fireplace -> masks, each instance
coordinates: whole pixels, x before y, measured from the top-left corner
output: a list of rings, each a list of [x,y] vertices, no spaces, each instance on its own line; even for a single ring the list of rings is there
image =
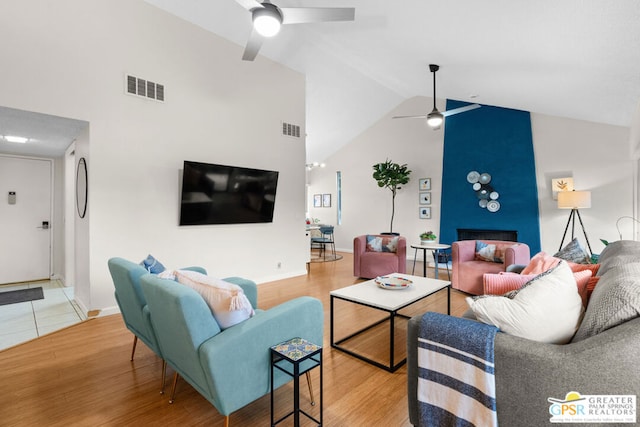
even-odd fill
[[[457,229],[457,240],[485,240],[518,241],[518,234],[517,230],[498,230],[476,229]]]

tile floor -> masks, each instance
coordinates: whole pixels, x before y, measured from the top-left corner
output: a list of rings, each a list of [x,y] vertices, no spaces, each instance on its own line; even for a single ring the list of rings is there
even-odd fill
[[[0,292],[37,287],[43,287],[44,299],[5,305],[0,305],[0,350],[5,349],[79,322],[84,319],[78,306],[73,300],[73,288],[66,288],[57,280],[33,282],[16,285],[6,285],[0,286]]]

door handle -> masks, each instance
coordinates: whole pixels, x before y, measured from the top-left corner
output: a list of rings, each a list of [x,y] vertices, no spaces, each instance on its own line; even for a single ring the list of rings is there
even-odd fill
[[[42,224],[43,225],[35,228],[48,229],[49,229],[49,221],[43,221]]]

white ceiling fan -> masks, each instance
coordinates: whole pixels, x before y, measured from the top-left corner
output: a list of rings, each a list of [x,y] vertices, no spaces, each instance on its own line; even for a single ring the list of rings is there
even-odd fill
[[[282,8],[272,4],[269,0],[265,0],[261,3],[256,0],[237,0],[235,1],[252,14],[253,28],[249,39],[246,45],[242,59],[248,61],[253,61],[261,47],[265,37],[273,37],[279,32],[281,25],[291,24],[338,21],[353,21],[355,18],[355,8]]]
[[[444,120],[445,117],[457,114],[476,109],[482,107],[478,104],[473,104],[442,112],[438,111],[436,104],[436,73],[439,69],[439,65],[431,64],[429,66],[430,70],[433,74],[433,110],[426,115],[398,116],[394,116],[393,119],[404,118],[415,118],[426,119],[428,125],[435,130],[439,129]]]

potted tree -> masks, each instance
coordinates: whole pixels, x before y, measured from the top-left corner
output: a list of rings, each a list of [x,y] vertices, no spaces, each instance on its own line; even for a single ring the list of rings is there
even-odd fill
[[[421,244],[426,244],[433,243],[436,241],[437,237],[432,231],[427,231],[420,234]]]
[[[393,234],[393,223],[395,211],[395,199],[397,191],[401,189],[401,185],[409,183],[411,170],[408,171],[407,164],[400,165],[387,159],[385,162],[373,165],[374,172],[372,176],[376,181],[379,187],[384,188],[388,188],[392,193],[392,207],[389,234]]]

